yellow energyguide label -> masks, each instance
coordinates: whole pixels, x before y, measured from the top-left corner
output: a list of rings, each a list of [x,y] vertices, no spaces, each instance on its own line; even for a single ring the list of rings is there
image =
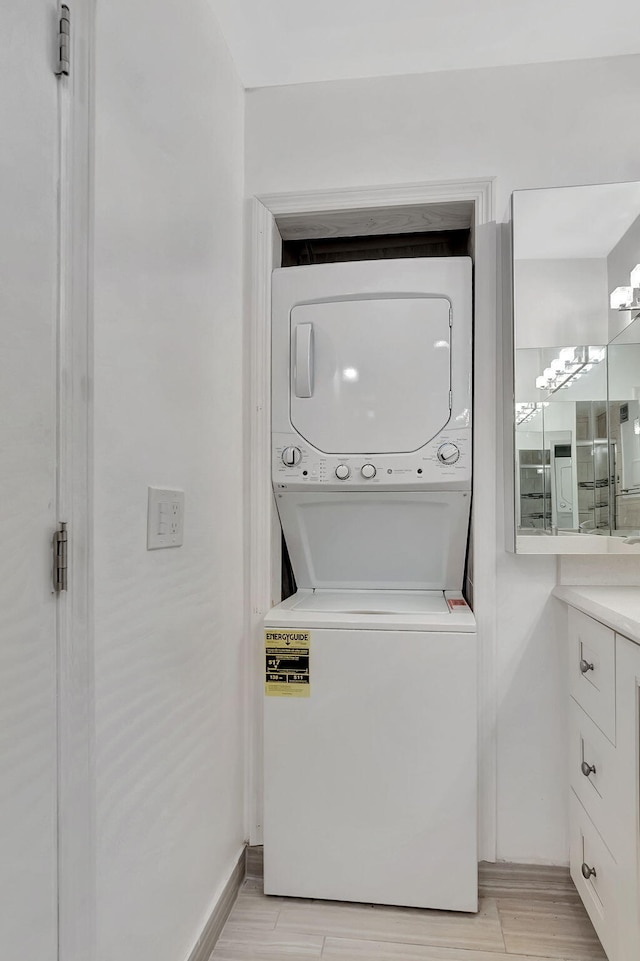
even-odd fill
[[[265,629],[264,633],[265,649],[265,692],[266,696],[289,697],[310,697],[310,648],[311,632],[299,630]]]

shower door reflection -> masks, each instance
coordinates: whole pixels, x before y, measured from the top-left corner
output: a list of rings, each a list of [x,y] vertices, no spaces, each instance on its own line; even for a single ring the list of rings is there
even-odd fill
[[[605,348],[601,346],[570,346],[572,347],[520,349],[516,351],[516,505],[518,534],[609,533],[609,458],[607,440],[607,418]]]
[[[613,533],[626,537],[640,537],[640,316],[624,329],[609,345],[609,430],[612,443],[611,459],[614,490]]]

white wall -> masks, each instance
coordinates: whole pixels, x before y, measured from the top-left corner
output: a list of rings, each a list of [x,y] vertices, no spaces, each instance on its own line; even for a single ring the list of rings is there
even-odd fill
[[[628,121],[637,112],[640,75],[640,56],[386,78],[307,84],[250,90],[247,97],[247,193],[448,180],[472,177],[496,176],[496,215],[504,220],[512,189],[638,179],[640,130]],[[625,129],[624,139],[616,135],[618,129]]]
[[[621,58],[258,89],[247,93],[246,186],[248,194],[495,176],[497,217],[503,219],[512,189],[640,178],[640,129],[627,121],[637,113],[640,99],[640,57]],[[483,563],[497,563],[499,605],[497,650],[498,748],[497,852],[499,859],[566,863],[568,859],[566,811],[565,707],[567,703],[561,605],[549,597],[556,580],[556,558],[517,556],[504,553],[502,532],[497,530],[496,545],[475,545]],[[497,417],[497,413],[476,397],[476,417]],[[502,516],[503,490],[497,485],[498,516]],[[483,456],[495,460],[498,452],[488,449]],[[623,140],[612,133],[619,128],[627,131]]]
[[[599,345],[608,343],[608,296],[606,259],[590,259],[514,260],[515,349],[548,346]]]
[[[636,400],[640,398],[640,343],[628,343],[626,344],[614,344],[609,347],[609,400],[614,401],[625,401]]]
[[[640,215],[628,229],[620,240],[610,252],[607,259],[608,281],[608,288],[610,292],[619,286],[629,286],[629,273],[640,261]],[[609,339],[616,337],[631,321],[631,313],[609,310]]]
[[[166,0],[111,0],[98,3],[97,29],[95,223],[95,507],[96,739],[98,954],[99,961],[180,961],[187,958],[243,846],[243,758],[242,335],[242,207],[244,94],[207,0],[191,0],[185,12]],[[146,551],[147,485],[176,487],[187,492],[184,547],[151,552]]]

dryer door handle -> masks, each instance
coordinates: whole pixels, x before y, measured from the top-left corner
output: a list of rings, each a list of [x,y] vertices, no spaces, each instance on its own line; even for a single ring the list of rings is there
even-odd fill
[[[295,395],[300,398],[310,398],[313,393],[313,325],[309,323],[297,325],[295,329],[295,364],[294,373]]]

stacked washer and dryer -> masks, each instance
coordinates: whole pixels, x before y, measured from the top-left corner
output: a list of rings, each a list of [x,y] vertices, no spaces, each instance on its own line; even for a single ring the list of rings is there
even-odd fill
[[[264,809],[265,894],[477,911],[477,793],[476,624],[462,594],[471,501],[472,266],[469,257],[342,263],[275,270],[272,303],[272,475],[274,494],[298,590],[268,613],[265,622]]]

